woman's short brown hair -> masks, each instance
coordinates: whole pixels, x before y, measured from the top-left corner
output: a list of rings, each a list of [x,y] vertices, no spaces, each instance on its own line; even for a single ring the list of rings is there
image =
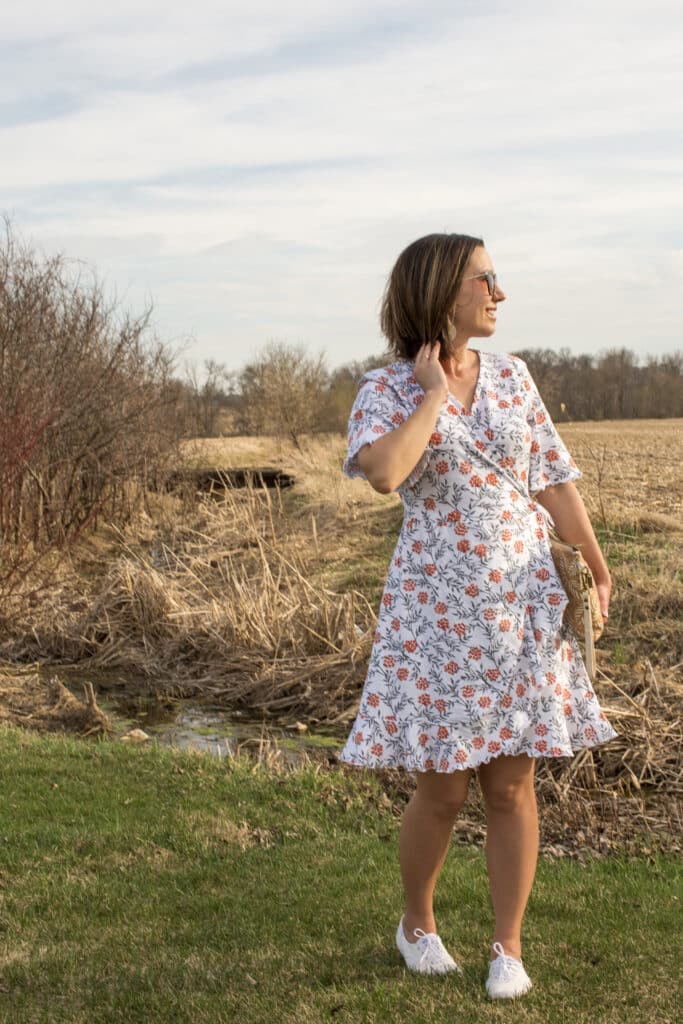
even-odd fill
[[[397,358],[414,359],[421,345],[426,341],[439,339],[447,329],[447,319],[452,310],[469,257],[475,248],[484,245],[483,239],[463,234],[441,234],[435,233],[418,239],[405,248],[398,258],[389,276],[382,300],[380,323],[382,331],[388,340],[388,351]]]

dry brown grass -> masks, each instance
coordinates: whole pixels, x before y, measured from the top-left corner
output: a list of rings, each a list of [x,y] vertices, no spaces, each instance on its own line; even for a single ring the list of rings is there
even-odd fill
[[[61,661],[84,668],[114,667],[149,677],[151,690],[185,696],[203,695],[280,719],[305,718],[311,724],[335,723],[343,732],[356,713],[374,628],[378,594],[353,585],[357,566],[374,566],[381,581],[401,522],[398,495],[378,495],[366,483],[341,476],[344,440],[336,436],[306,440],[301,453],[261,438],[229,438],[187,443],[187,463],[223,467],[276,465],[295,475],[298,484],[289,492],[229,489],[222,500],[206,499],[187,505],[173,495],[154,495],[152,517],[141,517],[123,533],[108,527],[81,545],[59,583],[42,603],[15,615],[0,651],[15,660]],[[539,794],[577,826],[576,787],[586,795],[581,808],[585,827],[616,799],[670,831],[680,819],[682,736],[680,712],[683,649],[680,509],[683,421],[645,421],[636,423],[570,424],[559,427],[585,477],[578,484],[611,566],[615,587],[609,623],[598,649],[597,695],[621,737],[603,749],[585,750],[572,759],[541,759],[537,774]]]

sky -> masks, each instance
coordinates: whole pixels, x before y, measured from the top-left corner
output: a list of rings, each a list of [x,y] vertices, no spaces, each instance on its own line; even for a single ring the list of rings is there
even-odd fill
[[[482,237],[507,298],[500,306],[496,335],[472,346],[497,351],[565,347],[578,354],[626,346],[642,359],[683,349],[680,308],[683,267],[683,7],[678,0],[577,0],[572,3],[368,0],[274,2],[120,0],[101,12],[91,0],[23,0],[0,11],[0,209],[20,237],[39,251],[85,261],[125,309],[137,314],[152,303],[154,329],[178,354],[178,366],[202,368],[209,358],[238,371],[271,339],[302,346],[312,355],[324,354],[329,368],[383,352],[378,313],[383,289],[395,259],[411,241],[431,232],[460,232]]]

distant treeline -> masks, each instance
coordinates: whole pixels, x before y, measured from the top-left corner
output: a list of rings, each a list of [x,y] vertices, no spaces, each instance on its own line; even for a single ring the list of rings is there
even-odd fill
[[[176,370],[176,354],[155,335],[148,310],[134,317],[108,298],[94,273],[61,255],[45,258],[15,237],[8,222],[0,238],[0,628],[8,597],[47,550],[59,550],[102,518],[111,523],[126,523],[137,509],[148,507],[148,492],[177,464],[181,442],[187,437],[259,433],[284,438],[299,446],[302,436],[323,431],[346,435],[349,415],[363,372],[392,361],[387,351],[329,370],[322,355],[311,355],[301,346],[272,341],[238,371],[229,371],[217,361],[205,361],[202,376],[194,368],[181,377]],[[683,352],[647,358],[642,364],[627,348],[576,356],[566,350],[518,350],[527,363],[554,420],[683,417]]]
[[[349,414],[361,376],[369,369],[383,366],[392,360],[387,352],[327,371],[322,357],[308,356],[302,347],[271,342],[255,360],[240,371],[229,373],[215,363],[207,363],[205,383],[187,395],[190,406],[196,409],[195,432],[204,434],[229,433],[279,434],[295,441],[306,432],[346,432]],[[511,350],[526,362],[553,419],[558,422],[589,420],[683,417],[683,352],[648,357],[641,366],[636,355],[625,348],[605,350],[594,355],[575,355],[565,349]]]
[[[557,350],[517,350],[513,353],[526,361],[552,418],[558,421],[682,417],[683,413],[683,351],[660,356],[648,356],[642,366],[635,354],[626,348],[605,350],[595,355],[575,355],[565,348]]]

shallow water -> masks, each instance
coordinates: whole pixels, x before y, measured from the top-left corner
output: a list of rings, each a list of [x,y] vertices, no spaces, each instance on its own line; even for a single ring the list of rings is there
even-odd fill
[[[345,736],[313,731],[300,732],[277,722],[269,717],[255,717],[239,710],[226,710],[212,700],[158,696],[149,692],[149,679],[127,676],[121,672],[70,670],[50,666],[42,671],[50,677],[57,676],[66,688],[80,700],[84,699],[84,683],[92,682],[98,705],[111,719],[115,735],[121,735],[135,728],[141,729],[160,743],[181,748],[194,748],[222,757],[237,753],[238,745],[246,741],[251,750],[258,749],[258,740],[275,741],[285,763],[294,764],[301,762],[306,754],[319,759],[342,748]]]

